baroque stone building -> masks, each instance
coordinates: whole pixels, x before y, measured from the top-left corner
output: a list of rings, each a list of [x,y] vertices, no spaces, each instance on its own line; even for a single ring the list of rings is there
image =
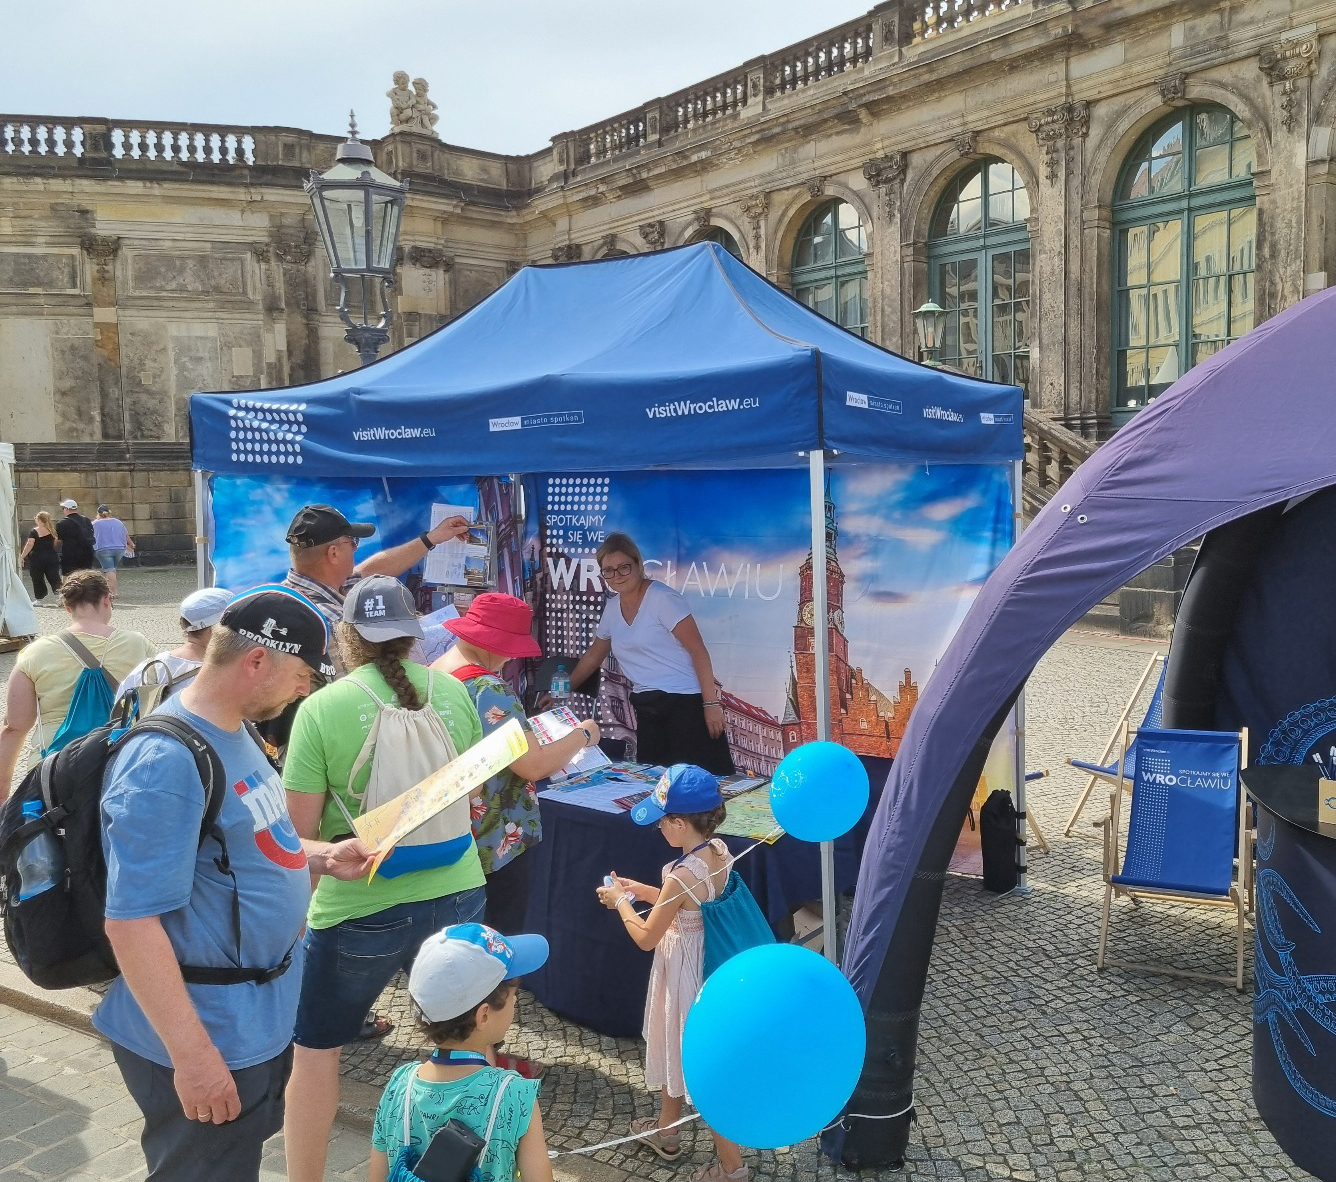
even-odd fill
[[[820,311],[893,350],[913,352],[912,310],[930,296],[950,310],[942,359],[967,371],[1025,384],[1035,410],[1087,440],[1100,440],[1193,363],[1336,275],[1336,9],[1317,0],[891,0],[851,22],[575,132],[528,156],[503,156],[441,142],[423,80],[414,98],[396,77],[392,131],[372,144],[378,166],[410,182],[391,347],[402,347],[471,306],[525,263],[597,258],[713,238]],[[329,165],[340,137],[305,131],[0,114],[0,438],[17,446],[24,515],[65,495],[109,501],[159,555],[188,552],[192,533],[185,400],[194,389],[251,389],[309,381],[358,364],[341,328],[301,182]]]

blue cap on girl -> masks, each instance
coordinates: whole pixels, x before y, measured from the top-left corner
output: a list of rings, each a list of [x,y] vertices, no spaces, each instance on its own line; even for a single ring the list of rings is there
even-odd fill
[[[669,767],[660,778],[655,788],[631,810],[632,819],[640,826],[655,824],[666,814],[692,814],[706,812],[723,804],[723,798],[716,778],[701,767],[691,764],[679,763]]]

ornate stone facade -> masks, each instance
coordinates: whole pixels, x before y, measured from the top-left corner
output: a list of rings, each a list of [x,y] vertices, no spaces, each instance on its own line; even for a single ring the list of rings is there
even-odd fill
[[[1110,376],[1118,360],[1116,188],[1139,137],[1181,106],[1226,106],[1251,136],[1257,221],[1252,318],[1260,322],[1336,276],[1336,14],[1315,0],[1065,0],[1061,3],[961,0],[949,7],[890,0],[857,19],[760,58],[739,45],[739,67],[591,126],[561,133],[532,155],[504,156],[441,142],[425,90],[396,75],[391,134],[372,144],[378,166],[410,181],[390,348],[401,348],[488,295],[520,264],[677,246],[717,227],[730,233],[750,266],[787,287],[803,221],[828,200],[848,202],[866,227],[867,335],[893,350],[913,352],[912,310],[931,294],[931,235],[937,206],[961,171],[995,159],[1010,164],[1027,193],[1032,289],[1028,318],[1031,405],[1089,440],[1114,429]],[[249,389],[309,381],[358,364],[342,333],[302,183],[310,170],[328,168],[341,137],[282,127],[246,128],[32,116],[0,116],[0,438],[17,445],[21,471],[62,472],[38,445],[71,444],[127,465],[140,448],[186,471],[186,398],[195,389]],[[190,530],[169,542],[187,553]]]

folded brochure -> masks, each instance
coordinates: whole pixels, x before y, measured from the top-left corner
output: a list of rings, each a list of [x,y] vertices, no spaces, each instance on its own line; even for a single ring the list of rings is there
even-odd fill
[[[478,743],[401,795],[354,820],[354,830],[364,843],[377,851],[368,880],[374,877],[378,868],[399,841],[446,807],[465,797],[475,788],[506,767],[528,749],[528,741],[523,728],[516,719],[511,719]]]
[[[530,727],[540,743],[546,745],[565,736],[578,727],[580,721],[568,707],[560,706],[529,718]],[[569,777],[589,772],[610,765],[611,761],[597,745],[583,747],[563,768],[549,778],[555,784]]]

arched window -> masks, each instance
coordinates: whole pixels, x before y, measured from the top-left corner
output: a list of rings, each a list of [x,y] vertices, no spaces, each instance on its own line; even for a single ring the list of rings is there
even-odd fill
[[[868,314],[865,228],[859,211],[849,203],[833,199],[817,208],[804,222],[795,245],[791,279],[794,297],[822,315],[861,336],[867,336]]]
[[[723,228],[711,226],[695,238],[694,241],[701,242],[715,242],[739,260],[743,259],[741,248],[732,234]]]
[[[943,333],[939,360],[967,373],[1028,388],[1030,373],[1031,256],[1028,223],[1030,200],[1023,180],[1011,165],[999,159],[987,159],[960,172],[944,193],[932,221],[928,246],[931,296],[950,313]]]
[[[1123,422],[1188,369],[1253,327],[1256,214],[1253,181],[1254,147],[1246,127],[1228,110],[1217,105],[1181,109],[1151,128],[1136,145],[1122,169],[1114,210],[1116,278],[1114,316],[1113,419]]]

